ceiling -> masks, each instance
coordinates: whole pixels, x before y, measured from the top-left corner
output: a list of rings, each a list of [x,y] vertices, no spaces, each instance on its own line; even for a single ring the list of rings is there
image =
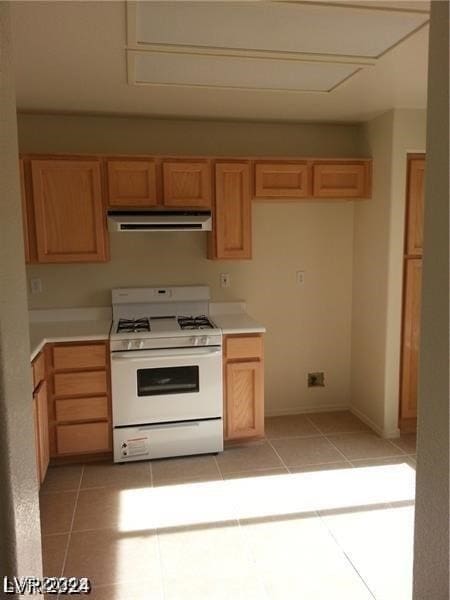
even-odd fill
[[[317,2],[313,0],[268,2],[256,1],[166,2],[79,1],[12,2],[17,102],[19,111],[139,115],[181,118],[348,122],[364,121],[391,108],[426,108],[429,1],[342,1]]]

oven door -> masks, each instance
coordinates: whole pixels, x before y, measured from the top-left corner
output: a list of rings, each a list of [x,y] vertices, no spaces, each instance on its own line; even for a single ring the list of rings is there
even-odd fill
[[[113,408],[113,426],[119,426],[213,418],[222,417],[222,354],[221,347],[212,347],[115,352],[111,354],[112,402]]]

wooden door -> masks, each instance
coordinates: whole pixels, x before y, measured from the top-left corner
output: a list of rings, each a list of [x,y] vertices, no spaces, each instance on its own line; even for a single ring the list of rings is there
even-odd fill
[[[49,462],[49,438],[47,396],[47,385],[45,381],[43,381],[35,393],[36,399],[37,418],[38,426],[39,465],[40,479],[41,484],[45,478]]]
[[[421,290],[422,268],[422,258],[406,260],[406,266],[404,296],[404,311],[402,353],[402,366],[400,412],[401,419],[417,418],[418,372],[420,328]]]
[[[107,159],[107,165],[108,187],[108,204],[112,207],[150,207],[157,205],[157,195],[156,166],[155,161],[147,160],[125,160]]]
[[[250,188],[250,171],[248,163],[216,163],[216,202],[214,218],[214,258],[221,259],[250,259],[252,246],[251,237],[251,211]]]
[[[163,166],[163,201],[164,205],[169,207],[206,208],[211,208],[211,203],[212,193],[211,182],[210,163],[205,161],[194,161],[190,162],[182,161],[164,161]]]
[[[226,367],[226,386],[227,430],[226,435],[227,439],[252,437],[264,435],[263,386],[263,369],[261,361],[247,361],[245,362],[227,362]]]
[[[38,261],[43,263],[100,262],[107,260],[107,241],[106,220],[103,207],[100,161],[95,160],[41,160],[31,161],[32,175],[33,199],[36,223]]]
[[[363,161],[355,162],[347,162],[331,161],[324,163],[315,163],[313,166],[313,196],[319,198],[340,199],[363,198],[369,196],[369,164]]]
[[[408,172],[406,218],[405,245],[405,254],[411,256],[421,256],[423,251],[423,228],[424,206],[425,157],[411,158],[408,162]]]
[[[254,195],[256,199],[293,199],[304,198],[310,195],[309,169],[306,162],[276,162],[272,163],[262,162],[255,162],[254,169]]]

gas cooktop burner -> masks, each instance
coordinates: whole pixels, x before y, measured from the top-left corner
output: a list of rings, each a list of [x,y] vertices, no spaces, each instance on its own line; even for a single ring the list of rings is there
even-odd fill
[[[212,329],[214,326],[211,322],[206,316],[202,315],[202,316],[195,317],[189,316],[191,317],[184,316],[178,317],[177,320],[179,325],[182,330]]]
[[[120,319],[117,328],[117,333],[131,333],[146,332],[150,332],[150,322],[148,318],[140,318],[138,319]]]

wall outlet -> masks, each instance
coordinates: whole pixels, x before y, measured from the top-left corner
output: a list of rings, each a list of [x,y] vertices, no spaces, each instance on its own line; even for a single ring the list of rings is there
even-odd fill
[[[297,271],[296,274],[296,281],[297,285],[303,285],[305,281],[305,271]]]
[[[311,372],[313,373],[308,373],[307,380],[308,387],[323,387],[325,386],[324,379],[324,372]]]
[[[31,294],[37,294],[42,292],[42,280],[39,278],[31,278],[30,281],[30,286]]]
[[[226,273],[221,273],[220,276],[220,284],[222,288],[226,288],[230,287],[231,283],[231,278],[230,274]]]

